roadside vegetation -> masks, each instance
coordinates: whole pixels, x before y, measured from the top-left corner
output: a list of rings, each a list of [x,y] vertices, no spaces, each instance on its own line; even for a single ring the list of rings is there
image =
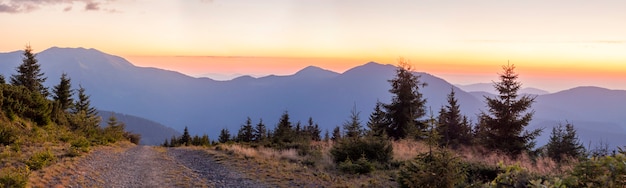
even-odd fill
[[[217,160],[239,169],[252,177],[281,186],[398,187],[626,187],[626,158],[623,150],[611,153],[605,148],[584,148],[578,139],[574,125],[570,123],[553,127],[548,145],[536,147],[534,139],[544,131],[526,129],[533,116],[532,104],[536,101],[534,96],[517,95],[521,86],[513,64],[504,65],[499,81],[494,83],[494,87],[500,94],[493,98],[486,97],[485,102],[488,110],[478,115],[476,123],[471,122],[462,113],[453,88],[448,96],[448,104],[440,108],[437,114],[425,106],[426,100],[419,91],[428,85],[420,81],[420,77],[415,75],[406,60],[400,59],[395,78],[390,80],[392,99],[390,103],[378,102],[366,122],[362,121],[360,114],[355,107],[347,116],[347,121],[330,132],[326,130],[323,137],[318,125],[310,118],[306,125],[290,121],[288,111],[282,115],[274,129],[268,128],[261,119],[255,126],[249,117],[235,135],[227,129],[221,129],[218,141],[204,150],[213,155]],[[178,143],[184,139],[177,138]]]
[[[97,114],[95,108],[91,106],[89,97],[83,87],[79,86],[78,90],[72,89],[70,77],[64,73],[61,77],[59,84],[50,89],[43,86],[43,82],[47,79],[40,70],[40,66],[30,46],[27,46],[23,54],[23,63],[16,69],[17,73],[11,76],[8,83],[4,76],[0,75],[0,175],[0,187],[26,187],[33,174],[38,175],[41,170],[55,163],[87,153],[94,147],[127,140],[135,143],[139,142],[140,136],[124,131],[124,124],[119,122],[113,117],[108,121],[108,125],[103,128],[99,126],[101,119]]]

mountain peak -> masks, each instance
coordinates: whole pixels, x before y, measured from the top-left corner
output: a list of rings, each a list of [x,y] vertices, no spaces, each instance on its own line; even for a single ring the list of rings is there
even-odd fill
[[[307,66],[294,74],[294,76],[300,77],[313,78],[328,78],[333,77],[339,75],[338,73],[318,67],[314,66]]]

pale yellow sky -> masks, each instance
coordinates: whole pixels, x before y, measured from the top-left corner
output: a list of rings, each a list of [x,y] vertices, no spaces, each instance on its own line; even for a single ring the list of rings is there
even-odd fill
[[[258,70],[267,70],[266,74],[294,71],[299,58],[329,60],[318,63],[338,72],[350,67],[370,61],[392,63],[400,56],[411,59],[417,68],[443,77],[457,83],[490,82],[484,79],[496,73],[501,65],[510,60],[524,73],[533,76],[527,84],[539,87],[564,88],[577,85],[595,85],[626,90],[626,57],[626,1],[608,0],[599,1],[561,0],[498,1],[494,0],[456,1],[447,0],[439,1],[414,0],[410,1],[382,1],[330,0],[308,1],[271,0],[265,1],[239,0],[192,0],[184,1],[162,0],[0,0],[0,23],[2,27],[0,51],[5,52],[18,50],[28,43],[40,51],[53,46],[95,48],[105,52],[141,61],[146,56],[231,56],[296,58],[281,65],[255,61]],[[235,62],[206,62],[205,73],[214,73],[218,70],[233,70],[224,74],[251,73]],[[144,66],[159,66],[196,76],[204,73],[188,72],[190,64],[181,62],[182,58],[165,65],[150,61],[132,62]],[[564,81],[546,84],[545,79]],[[208,64],[218,64],[221,68]]]

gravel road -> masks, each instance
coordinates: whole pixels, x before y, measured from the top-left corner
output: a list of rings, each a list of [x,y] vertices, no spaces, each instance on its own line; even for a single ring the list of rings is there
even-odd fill
[[[76,172],[65,185],[72,187],[267,187],[260,183],[247,178],[242,174],[231,170],[227,167],[214,161],[211,156],[202,151],[185,148],[166,148],[147,146],[136,146],[123,152],[115,152],[95,151],[91,153],[86,157],[79,161],[76,169],[70,169]]]

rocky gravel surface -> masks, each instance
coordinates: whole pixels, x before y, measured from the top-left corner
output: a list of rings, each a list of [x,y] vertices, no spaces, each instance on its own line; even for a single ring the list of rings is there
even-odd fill
[[[247,178],[242,174],[234,171],[225,166],[214,161],[211,156],[202,151],[185,148],[166,148],[147,146],[136,146],[121,152],[93,151],[89,155],[77,162],[76,169],[68,169],[74,171],[70,178],[70,182],[62,183],[68,187],[267,187],[260,183]]]

